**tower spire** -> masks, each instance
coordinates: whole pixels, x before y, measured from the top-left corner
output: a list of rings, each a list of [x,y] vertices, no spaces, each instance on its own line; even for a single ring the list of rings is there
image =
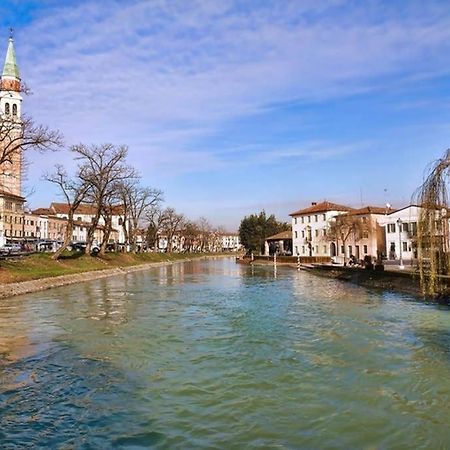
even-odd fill
[[[14,46],[13,42],[14,42],[12,35],[12,28],[10,32],[11,34],[9,41],[2,74],[2,77],[8,77],[15,78],[20,81],[20,76],[19,69],[17,64]]]
[[[18,68],[14,46],[13,34],[13,30],[11,27],[10,32],[10,36],[7,49],[3,70],[1,76],[1,90],[12,91],[20,92],[20,73]]]

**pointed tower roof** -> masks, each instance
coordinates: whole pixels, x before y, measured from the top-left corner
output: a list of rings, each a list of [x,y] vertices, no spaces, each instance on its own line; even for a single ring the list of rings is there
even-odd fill
[[[17,64],[16,57],[13,42],[13,38],[10,38],[9,41],[5,61],[3,70],[2,77],[12,77],[20,80],[20,76],[19,69]]]

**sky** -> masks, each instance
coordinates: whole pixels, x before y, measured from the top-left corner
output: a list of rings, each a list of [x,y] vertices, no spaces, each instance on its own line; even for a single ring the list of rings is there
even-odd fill
[[[33,93],[24,98],[22,110],[37,122],[62,131],[67,148],[57,153],[28,154],[29,165],[26,187],[32,209],[60,199],[56,190],[41,178],[57,163],[64,163],[71,171],[75,166],[67,147],[76,143],[109,143],[129,145],[129,161],[139,169],[144,185],[163,189],[166,203],[192,219],[204,216],[214,224],[236,231],[243,216],[263,210],[287,221],[290,213],[317,201],[325,200],[357,207],[367,204],[405,206],[423,179],[426,168],[450,146],[450,2],[427,0],[348,1],[334,0],[145,0],[3,0],[0,4],[0,40],[6,53],[9,28],[13,26],[16,52],[22,78]]]

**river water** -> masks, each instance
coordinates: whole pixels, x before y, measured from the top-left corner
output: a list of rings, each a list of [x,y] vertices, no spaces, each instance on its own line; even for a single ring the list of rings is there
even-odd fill
[[[289,269],[239,266],[231,258],[190,262],[9,299],[0,302],[0,448],[36,448],[87,449],[120,448],[202,449],[359,448],[450,448],[450,310],[394,293],[375,291]]]

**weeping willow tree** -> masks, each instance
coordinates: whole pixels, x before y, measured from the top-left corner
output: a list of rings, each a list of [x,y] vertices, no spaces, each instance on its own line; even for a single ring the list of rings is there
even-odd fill
[[[447,284],[441,275],[449,275],[449,222],[450,218],[449,209],[448,184],[450,173],[450,149],[448,149],[442,158],[434,162],[429,169],[424,182],[414,195],[416,204],[421,207],[418,220],[417,237],[418,266],[421,284],[424,295],[438,296],[448,294]]]

